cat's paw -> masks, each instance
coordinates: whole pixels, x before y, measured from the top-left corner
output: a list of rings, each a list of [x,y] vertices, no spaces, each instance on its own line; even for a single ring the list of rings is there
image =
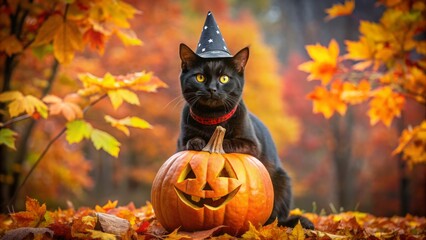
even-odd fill
[[[191,139],[187,142],[186,147],[187,150],[191,150],[200,151],[205,147],[206,143],[203,139],[199,138],[194,138],[192,139]]]
[[[296,224],[300,221],[301,224],[303,228],[308,229],[315,229],[314,225],[310,220],[305,217],[301,216],[290,216],[283,221],[279,221],[279,225],[281,226],[292,227],[292,228],[296,226]]]

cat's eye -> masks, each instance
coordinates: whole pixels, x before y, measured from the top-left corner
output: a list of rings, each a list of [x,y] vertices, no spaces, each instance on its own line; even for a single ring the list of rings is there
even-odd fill
[[[201,83],[205,81],[205,76],[201,74],[197,74],[196,76],[196,80]]]
[[[222,75],[219,79],[220,82],[224,84],[228,82],[229,82],[229,77],[225,75]]]

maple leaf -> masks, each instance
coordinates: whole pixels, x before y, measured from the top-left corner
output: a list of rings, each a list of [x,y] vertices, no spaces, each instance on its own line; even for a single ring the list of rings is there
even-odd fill
[[[93,129],[91,133],[90,138],[94,145],[96,149],[97,150],[102,149],[111,155],[117,158],[120,150],[120,142],[115,138],[106,132],[97,129]]]
[[[34,46],[38,46],[50,43],[56,35],[57,32],[63,21],[63,17],[57,14],[54,14],[49,17],[43,24],[39,30],[34,41],[32,45]]]
[[[118,203],[118,201],[116,200],[114,201],[108,200],[108,202],[104,205],[102,207],[98,205],[95,206],[95,210],[98,212],[106,213],[112,209],[116,208]]]
[[[0,145],[3,144],[4,144],[10,148],[16,150],[15,145],[15,139],[17,135],[17,133],[8,128],[4,128],[0,129]]]
[[[14,228],[25,227],[36,227],[44,220],[44,216],[46,212],[46,205],[44,204],[40,205],[40,203],[35,199],[29,198],[31,197],[26,197],[26,201],[25,206],[26,206],[26,210],[21,212],[15,213],[10,214],[11,217],[13,221],[13,224]]]
[[[60,63],[69,63],[74,57],[75,51],[82,50],[83,46],[83,42],[82,35],[77,25],[72,21],[62,21],[62,23],[59,27],[54,37],[53,42],[54,55]]]
[[[359,41],[352,41],[346,40],[345,42],[348,53],[344,56],[345,59],[360,60],[365,60],[368,62],[374,58],[374,42],[370,40],[365,37],[361,37]],[[357,70],[363,70],[361,69],[357,68],[359,69]]]
[[[408,166],[412,169],[415,164],[426,163],[426,120],[417,126],[413,128],[409,128],[404,130],[401,135],[399,139],[399,144],[395,150],[391,153],[394,155],[403,152],[403,159],[408,162]]]
[[[354,0],[346,0],[344,4],[339,3],[335,4],[331,7],[325,10],[325,11],[328,15],[326,18],[326,20],[330,20],[334,18],[340,16],[351,15],[355,7],[355,3]]]
[[[386,126],[390,126],[394,117],[399,117],[405,102],[405,98],[401,94],[393,92],[391,87],[387,86],[376,90],[373,94],[373,98],[370,102],[370,108],[367,114],[370,118],[370,124],[374,126],[377,122],[382,121]]]
[[[121,119],[115,119],[112,117],[108,115],[105,116],[105,121],[109,123],[114,127],[123,132],[128,136],[130,135],[130,131],[129,131],[128,127],[133,127],[143,129],[150,129],[153,127],[149,123],[142,119],[137,117],[128,117]]]
[[[137,95],[133,92],[126,89],[119,89],[115,90],[111,90],[107,92],[108,94],[108,96],[112,104],[114,109],[116,109],[122,105],[123,101],[135,105],[140,105],[140,103]]]
[[[23,51],[23,46],[21,42],[17,39],[15,35],[10,35],[0,40],[0,52],[4,51],[9,56],[20,52]]]
[[[313,113],[322,113],[326,119],[331,117],[334,113],[336,111],[343,115],[346,113],[347,107],[346,103],[341,99],[342,85],[341,81],[336,81],[331,85],[331,89],[329,92],[325,87],[317,86],[307,97],[313,101]]]
[[[336,41],[332,39],[329,44],[328,48],[323,46],[319,44],[306,46],[306,50],[313,61],[306,62],[299,65],[298,69],[310,73],[307,80],[321,80],[323,85],[325,85],[329,83],[338,70],[338,65],[339,47]]]
[[[123,43],[126,46],[138,46],[142,45],[142,41],[137,37],[135,32],[129,29],[119,29],[121,30],[116,30],[115,33]]]
[[[371,88],[370,83],[366,80],[361,80],[358,85],[353,84],[355,83],[345,82],[343,84],[343,89],[341,94],[341,98],[342,100],[351,104],[358,104],[363,102],[369,98],[370,96],[370,92]]]
[[[89,47],[94,50],[96,50],[102,55],[104,52],[106,40],[106,35],[103,33],[92,28],[90,28],[84,33],[83,38],[83,42],[88,43]]]
[[[158,78],[153,76],[152,72],[137,72],[125,75],[119,75],[115,76],[107,72],[102,78],[97,77],[89,73],[85,74],[81,74],[77,77],[81,80],[85,88],[97,87],[105,92],[112,90],[122,89],[125,88],[137,91],[154,92],[161,87],[167,87],[167,85]]]
[[[66,139],[70,144],[75,143],[81,142],[84,139],[86,139],[90,137],[92,133],[93,129],[93,128],[90,124],[83,120],[75,120],[67,123],[66,126],[67,130],[66,131]]]
[[[48,113],[47,112],[47,106],[39,99],[31,95],[24,96],[21,92],[17,91],[8,91],[0,94],[0,102],[11,102],[8,104],[8,108],[11,119],[12,118],[19,115],[24,112],[31,116],[37,112],[39,114],[44,118],[47,118]]]
[[[80,107],[76,104],[72,102],[63,101],[62,99],[53,95],[48,95],[42,99],[45,103],[49,104],[49,113],[52,115],[62,114],[67,120],[68,121],[72,121],[76,119],[77,118],[81,118],[83,117],[83,113]]]
[[[97,220],[96,216],[90,216],[87,215],[76,218],[72,223],[71,230],[71,233],[72,237],[76,238],[87,239],[91,236],[91,234],[90,230],[94,230]]]
[[[116,240],[117,238],[114,234],[102,232],[103,231],[93,230],[86,230],[90,233],[90,237],[93,239],[110,240]]]
[[[290,240],[304,240],[305,238],[305,233],[303,228],[300,222],[300,220],[293,229],[289,237]]]
[[[175,229],[172,233],[168,234],[166,239],[169,240],[180,240],[189,239],[187,240],[191,239],[191,237],[185,234],[180,233],[179,234],[178,229]]]

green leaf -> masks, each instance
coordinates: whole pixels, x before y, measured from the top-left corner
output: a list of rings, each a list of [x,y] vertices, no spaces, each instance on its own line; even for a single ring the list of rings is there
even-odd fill
[[[3,144],[4,144],[10,148],[16,150],[15,145],[15,138],[17,134],[17,133],[7,128],[4,128],[0,129],[0,145]]]
[[[66,139],[70,144],[79,142],[86,138],[88,138],[92,135],[93,128],[90,124],[83,120],[73,120],[75,121],[68,122],[66,126],[67,130],[66,131]]]
[[[92,141],[94,145],[97,150],[102,149],[111,155],[118,158],[118,154],[120,150],[119,145],[120,147],[120,142],[115,138],[106,132],[97,129],[93,129],[90,136]]]

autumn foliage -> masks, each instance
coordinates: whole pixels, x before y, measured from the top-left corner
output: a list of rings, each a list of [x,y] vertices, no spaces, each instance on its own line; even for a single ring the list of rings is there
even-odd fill
[[[394,119],[402,115],[407,99],[411,99],[422,105],[426,105],[426,81],[425,66],[426,43],[424,39],[419,38],[426,28],[425,20],[426,4],[422,1],[377,1],[387,7],[379,21],[380,22],[361,21],[359,27],[360,36],[357,41],[345,41],[347,54],[343,54],[338,44],[333,38],[326,47],[319,44],[305,46],[307,51],[312,60],[299,65],[299,69],[309,73],[308,80],[318,80],[322,82],[307,97],[313,101],[313,112],[322,114],[328,119],[337,112],[342,116],[346,113],[348,107],[366,102],[370,104],[367,112],[371,126],[380,122],[390,127]],[[425,152],[426,146],[425,121],[417,126],[411,126],[402,133],[399,145],[392,154],[403,153],[403,157],[411,168],[414,164],[426,163]],[[339,4],[327,9],[328,19],[351,14],[354,8],[354,1],[347,0],[344,5]]]
[[[303,213],[298,209],[293,210],[291,214],[296,215],[302,214],[315,224],[315,230],[304,230],[299,223],[294,228],[278,227],[276,221],[266,226],[255,226],[250,224],[249,230],[239,236],[233,236],[219,232],[223,226],[219,226],[208,230],[196,232],[185,232],[178,229],[168,232],[157,222],[151,203],[137,208],[132,202],[125,206],[119,206],[117,201],[109,201],[103,206],[97,205],[93,208],[83,208],[75,209],[71,204],[67,209],[47,210],[46,204],[40,204],[37,200],[26,197],[26,211],[13,213],[8,216],[0,215],[0,235],[7,239],[31,237],[35,239],[114,239],[118,238],[123,239],[250,239],[295,239],[300,240],[309,239],[423,239],[426,235],[426,218],[421,218],[408,215],[404,217],[380,218],[363,212],[349,212],[326,215],[320,215],[312,213]]]

